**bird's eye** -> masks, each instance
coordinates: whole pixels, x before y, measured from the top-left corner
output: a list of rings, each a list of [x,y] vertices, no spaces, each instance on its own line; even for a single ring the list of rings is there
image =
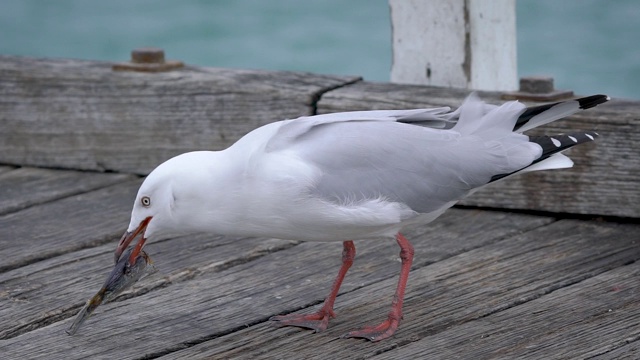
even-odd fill
[[[146,196],[145,196],[141,198],[141,202],[143,206],[147,207],[150,206],[151,202],[150,197]]]

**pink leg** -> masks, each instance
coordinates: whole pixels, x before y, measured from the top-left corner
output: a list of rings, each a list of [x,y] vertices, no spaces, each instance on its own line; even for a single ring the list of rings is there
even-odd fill
[[[402,310],[404,294],[414,254],[413,246],[409,242],[401,233],[397,233],[396,239],[401,249],[400,256],[402,262],[400,276],[395,294],[387,320],[376,326],[371,326],[365,327],[359,330],[349,332],[343,337],[350,338],[364,338],[375,342],[392,336],[398,327],[399,322],[402,318]]]
[[[269,319],[275,321],[281,326],[294,326],[312,329],[317,333],[326,329],[330,318],[335,317],[333,309],[334,303],[340,287],[347,272],[353,263],[356,251],[353,241],[343,241],[342,264],[338,274],[333,284],[329,294],[326,298],[322,307],[316,313],[310,314],[293,314],[274,316]]]

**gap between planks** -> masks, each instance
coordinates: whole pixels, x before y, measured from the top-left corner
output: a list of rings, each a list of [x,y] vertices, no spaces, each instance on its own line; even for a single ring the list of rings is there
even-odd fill
[[[254,261],[236,266],[220,273],[205,273],[187,281],[154,290],[150,293],[101,308],[77,336],[64,338],[64,344],[55,339],[62,335],[68,321],[56,323],[9,339],[7,349],[31,358],[38,357],[37,351],[45,346],[56,348],[57,353],[72,357],[81,355],[70,351],[86,341],[93,344],[83,352],[83,356],[97,356],[107,354],[120,358],[135,357],[144,354],[157,354],[173,344],[188,344],[211,335],[211,324],[215,322],[218,334],[250,324],[278,313],[292,311],[324,297],[326,290],[325,286],[309,289],[302,294],[296,289],[314,283],[329,284],[339,263],[340,243],[328,244],[304,243],[292,248],[271,253]],[[407,233],[418,241],[417,252],[422,261],[417,261],[416,265],[437,262],[453,253],[464,252],[500,238],[512,236],[549,223],[552,219],[520,215],[500,214],[469,210],[453,210],[431,225],[418,227]],[[359,287],[361,283],[372,284],[396,275],[397,247],[393,241],[385,242],[370,242],[368,246],[361,246],[358,263],[362,265],[352,272],[348,283],[344,284],[343,293]],[[31,350],[15,348],[23,343],[40,344]],[[135,341],[126,334],[137,333]],[[266,304],[262,306],[252,305],[255,301]],[[153,258],[153,246],[147,249]],[[56,344],[46,345],[51,340]],[[312,262],[315,267],[307,267]],[[136,319],[145,319],[142,323]]]
[[[479,248],[422,268],[412,270],[405,306],[405,318],[395,338],[378,343],[338,339],[340,335],[356,327],[382,320],[388,310],[389,301],[373,301],[379,294],[392,292],[396,279],[389,279],[354,291],[347,296],[341,295],[337,302],[338,318],[334,319],[325,333],[313,334],[307,330],[291,328],[274,329],[267,324],[261,324],[166,355],[161,359],[177,359],[197,357],[232,358],[285,358],[294,355],[299,358],[326,358],[327,354],[342,358],[365,358],[372,357],[422,341],[415,349],[428,348],[433,337],[447,339],[445,335],[476,323],[490,322],[513,309],[541,310],[537,307],[567,291],[578,291],[586,284],[604,277],[612,281],[628,272],[623,284],[627,287],[623,305],[633,303],[633,295],[639,291],[637,285],[630,281],[637,272],[632,264],[640,257],[631,233],[638,230],[638,226],[590,223],[580,230],[585,222],[569,220],[551,224],[510,239]],[[468,347],[459,350],[458,356],[469,356],[478,352]],[[496,328],[503,326],[519,326],[519,321],[514,323],[496,324]],[[418,358],[407,353],[403,355],[389,358]],[[528,330],[545,333],[544,326]],[[565,303],[572,298],[558,297],[560,303]],[[638,306],[632,309],[636,315],[640,314]],[[604,337],[600,342],[615,341]],[[560,328],[567,325],[560,322]],[[534,243],[539,236],[539,244]]]

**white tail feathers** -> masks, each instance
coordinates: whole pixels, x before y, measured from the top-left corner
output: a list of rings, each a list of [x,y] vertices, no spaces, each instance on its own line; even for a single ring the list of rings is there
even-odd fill
[[[513,101],[507,102],[500,106],[489,106],[479,99],[475,93],[471,93],[465,100],[459,110],[459,120],[453,129],[464,135],[476,134],[477,135],[488,135],[481,138],[498,138],[513,133],[513,129],[519,117],[526,109],[525,105],[517,101]]]
[[[520,171],[520,173],[535,171],[544,170],[556,169],[569,168],[573,167],[574,163],[570,158],[560,153],[557,153],[544,160],[538,162]]]

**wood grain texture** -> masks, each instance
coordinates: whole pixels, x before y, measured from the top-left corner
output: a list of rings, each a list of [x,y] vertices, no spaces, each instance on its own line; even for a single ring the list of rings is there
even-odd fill
[[[20,210],[38,204],[89,191],[135,178],[135,176],[124,174],[107,174],[90,172],[67,171],[24,167],[8,171],[0,172],[0,215]]]
[[[108,170],[146,174],[160,163],[175,155],[194,150],[214,150],[226,148],[249,131],[269,122],[311,114],[314,110],[315,101],[321,92],[360,79],[356,77],[325,76],[306,73],[191,67],[164,73],[113,72],[110,63],[70,60],[50,60],[5,56],[0,56],[0,129],[0,163],[89,170]]]
[[[0,166],[0,174],[11,171],[15,169],[15,167],[9,166]]]
[[[637,279],[640,274],[640,264],[636,262],[603,273],[575,284],[561,288],[535,300],[467,323],[463,325],[426,338],[380,356],[379,359],[433,358],[437,357],[452,358],[464,357],[472,351],[478,359],[510,358],[515,359],[568,359],[589,358],[602,354],[615,355],[608,352],[624,345],[628,339],[639,339],[640,305],[637,300]]]
[[[596,142],[575,147],[565,152],[575,161],[575,166],[571,169],[530,173],[508,179],[481,190],[461,203],[465,205],[569,213],[627,217],[640,217],[640,134],[640,102],[615,99],[607,103],[580,113],[564,120],[558,121],[531,132],[532,135],[543,133],[552,134],[593,129],[602,135]],[[459,107],[468,90],[379,83],[359,82],[323,94],[317,106],[318,113],[376,109],[397,109],[442,106]],[[494,104],[503,103],[498,93],[480,92],[481,99]]]
[[[230,268],[221,272],[201,272],[192,278],[158,287],[147,293],[108,305],[98,311],[76,336],[70,337],[63,333],[69,321],[60,321],[5,340],[0,350],[8,354],[26,356],[30,358],[54,357],[64,354],[73,358],[92,357],[133,358],[146,356],[153,357],[160,353],[178,350],[192,342],[237,331],[248,325],[262,322],[272,315],[292,311],[315,304],[323,299],[340,262],[341,243],[303,243]],[[438,225],[417,227],[406,235],[414,239],[417,255],[416,266],[422,266],[507,237],[548,224],[552,220],[547,218],[476,211],[454,210]],[[361,241],[357,262],[344,285],[343,293],[386,279],[396,279],[398,267],[397,259],[398,249],[394,242],[374,241],[364,246]],[[84,297],[78,297],[70,303],[77,307]],[[177,260],[173,262],[187,267],[187,261]],[[78,280],[62,280],[74,283],[72,287],[77,287]],[[152,244],[147,250],[155,258]],[[459,226],[449,226],[454,220]],[[214,248],[203,252],[218,251]],[[37,291],[47,293],[46,288]]]
[[[65,60],[42,60],[0,56],[0,230],[0,357],[8,359],[60,359],[307,358],[480,358],[551,358],[636,359],[640,345],[639,226],[625,219],[610,218],[606,221],[562,220],[566,213],[637,217],[640,212],[639,102],[616,100],[540,130],[550,133],[592,128],[602,135],[596,143],[577,147],[568,154],[576,161],[575,169],[526,175],[500,183],[465,200],[465,205],[555,212],[539,216],[475,209],[451,209],[432,224],[411,227],[405,234],[417,250],[406,294],[404,319],[395,337],[379,343],[338,338],[351,329],[380,322],[388,312],[399,269],[398,248],[394,241],[357,241],[357,260],[347,276],[336,303],[337,317],[321,335],[294,328],[274,328],[267,318],[279,314],[318,309],[340,265],[341,243],[301,243],[271,239],[240,239],[202,235],[151,242],[145,247],[160,271],[141,281],[111,304],[102,305],[74,337],[64,333],[83,302],[97,291],[113,262],[112,251],[128,223],[133,199],[142,180],[133,175],[26,168],[30,165],[144,174],[167,157],[196,148],[222,148],[261,123],[313,113],[366,109],[458,106],[468,91],[430,87],[362,82],[354,78],[283,72],[269,72],[190,67],[165,74],[114,73],[109,63]],[[488,102],[501,103],[498,93],[480,93]]]
[[[0,227],[3,231],[3,235],[0,239],[0,272],[12,269],[72,251],[103,244],[109,242],[117,242],[128,226],[131,208],[142,180],[132,180],[97,190],[69,197],[39,206],[0,216]]]
[[[292,328],[273,329],[266,321],[167,355],[161,359],[214,358],[288,358],[323,359],[328,357],[343,358],[405,359],[412,358],[521,358],[513,355],[535,354],[540,359],[554,358],[555,350],[573,354],[567,358],[583,358],[592,351],[612,344],[623,345],[625,339],[638,333],[637,322],[640,312],[637,302],[637,281],[639,252],[632,232],[638,226],[623,226],[572,221],[561,221],[502,241],[477,248],[411,271],[405,304],[404,318],[399,330],[391,340],[375,343],[338,337],[355,327],[374,324],[385,318],[396,279],[391,278],[347,292],[338,297],[338,316],[324,333],[314,334],[307,330]],[[536,344],[538,353],[530,352],[526,346]],[[597,331],[598,327],[607,325],[607,331]],[[581,330],[589,333],[576,338]],[[618,285],[625,290],[612,291]],[[312,286],[299,289],[303,293]]]
[[[5,56],[0,58],[0,128],[0,163],[128,172],[145,174],[163,161],[175,155],[192,150],[225,148],[247,132],[269,122],[309,114],[356,110],[409,108],[439,106],[458,107],[469,91],[461,89],[363,82],[354,77],[340,77],[288,72],[276,72],[190,67],[169,73],[151,74],[111,72],[110,63],[64,60],[42,60]],[[552,133],[594,129],[603,135],[595,144],[582,145],[567,152],[577,164],[573,169],[529,174],[498,183],[465,200],[464,205],[608,216],[640,217],[640,157],[639,102],[614,100],[608,103],[547,127],[541,131]],[[481,93],[482,97],[491,103],[502,103],[498,93]]]
[[[103,245],[68,253],[0,274],[0,339],[7,339],[56,321],[62,320],[75,315],[88,299],[96,293],[113,267],[113,252],[117,243],[110,243]],[[218,272],[241,263],[250,261],[265,254],[295,245],[296,242],[272,239],[236,239],[199,235],[149,243],[146,248],[151,255],[158,272],[142,280],[117,298],[116,301],[144,294],[152,290],[188,280],[209,272]]]
[[[635,360],[640,359],[640,342],[637,336],[630,336],[621,341],[625,344],[619,347],[612,346],[602,349],[602,353],[593,356],[589,359],[598,360]]]

